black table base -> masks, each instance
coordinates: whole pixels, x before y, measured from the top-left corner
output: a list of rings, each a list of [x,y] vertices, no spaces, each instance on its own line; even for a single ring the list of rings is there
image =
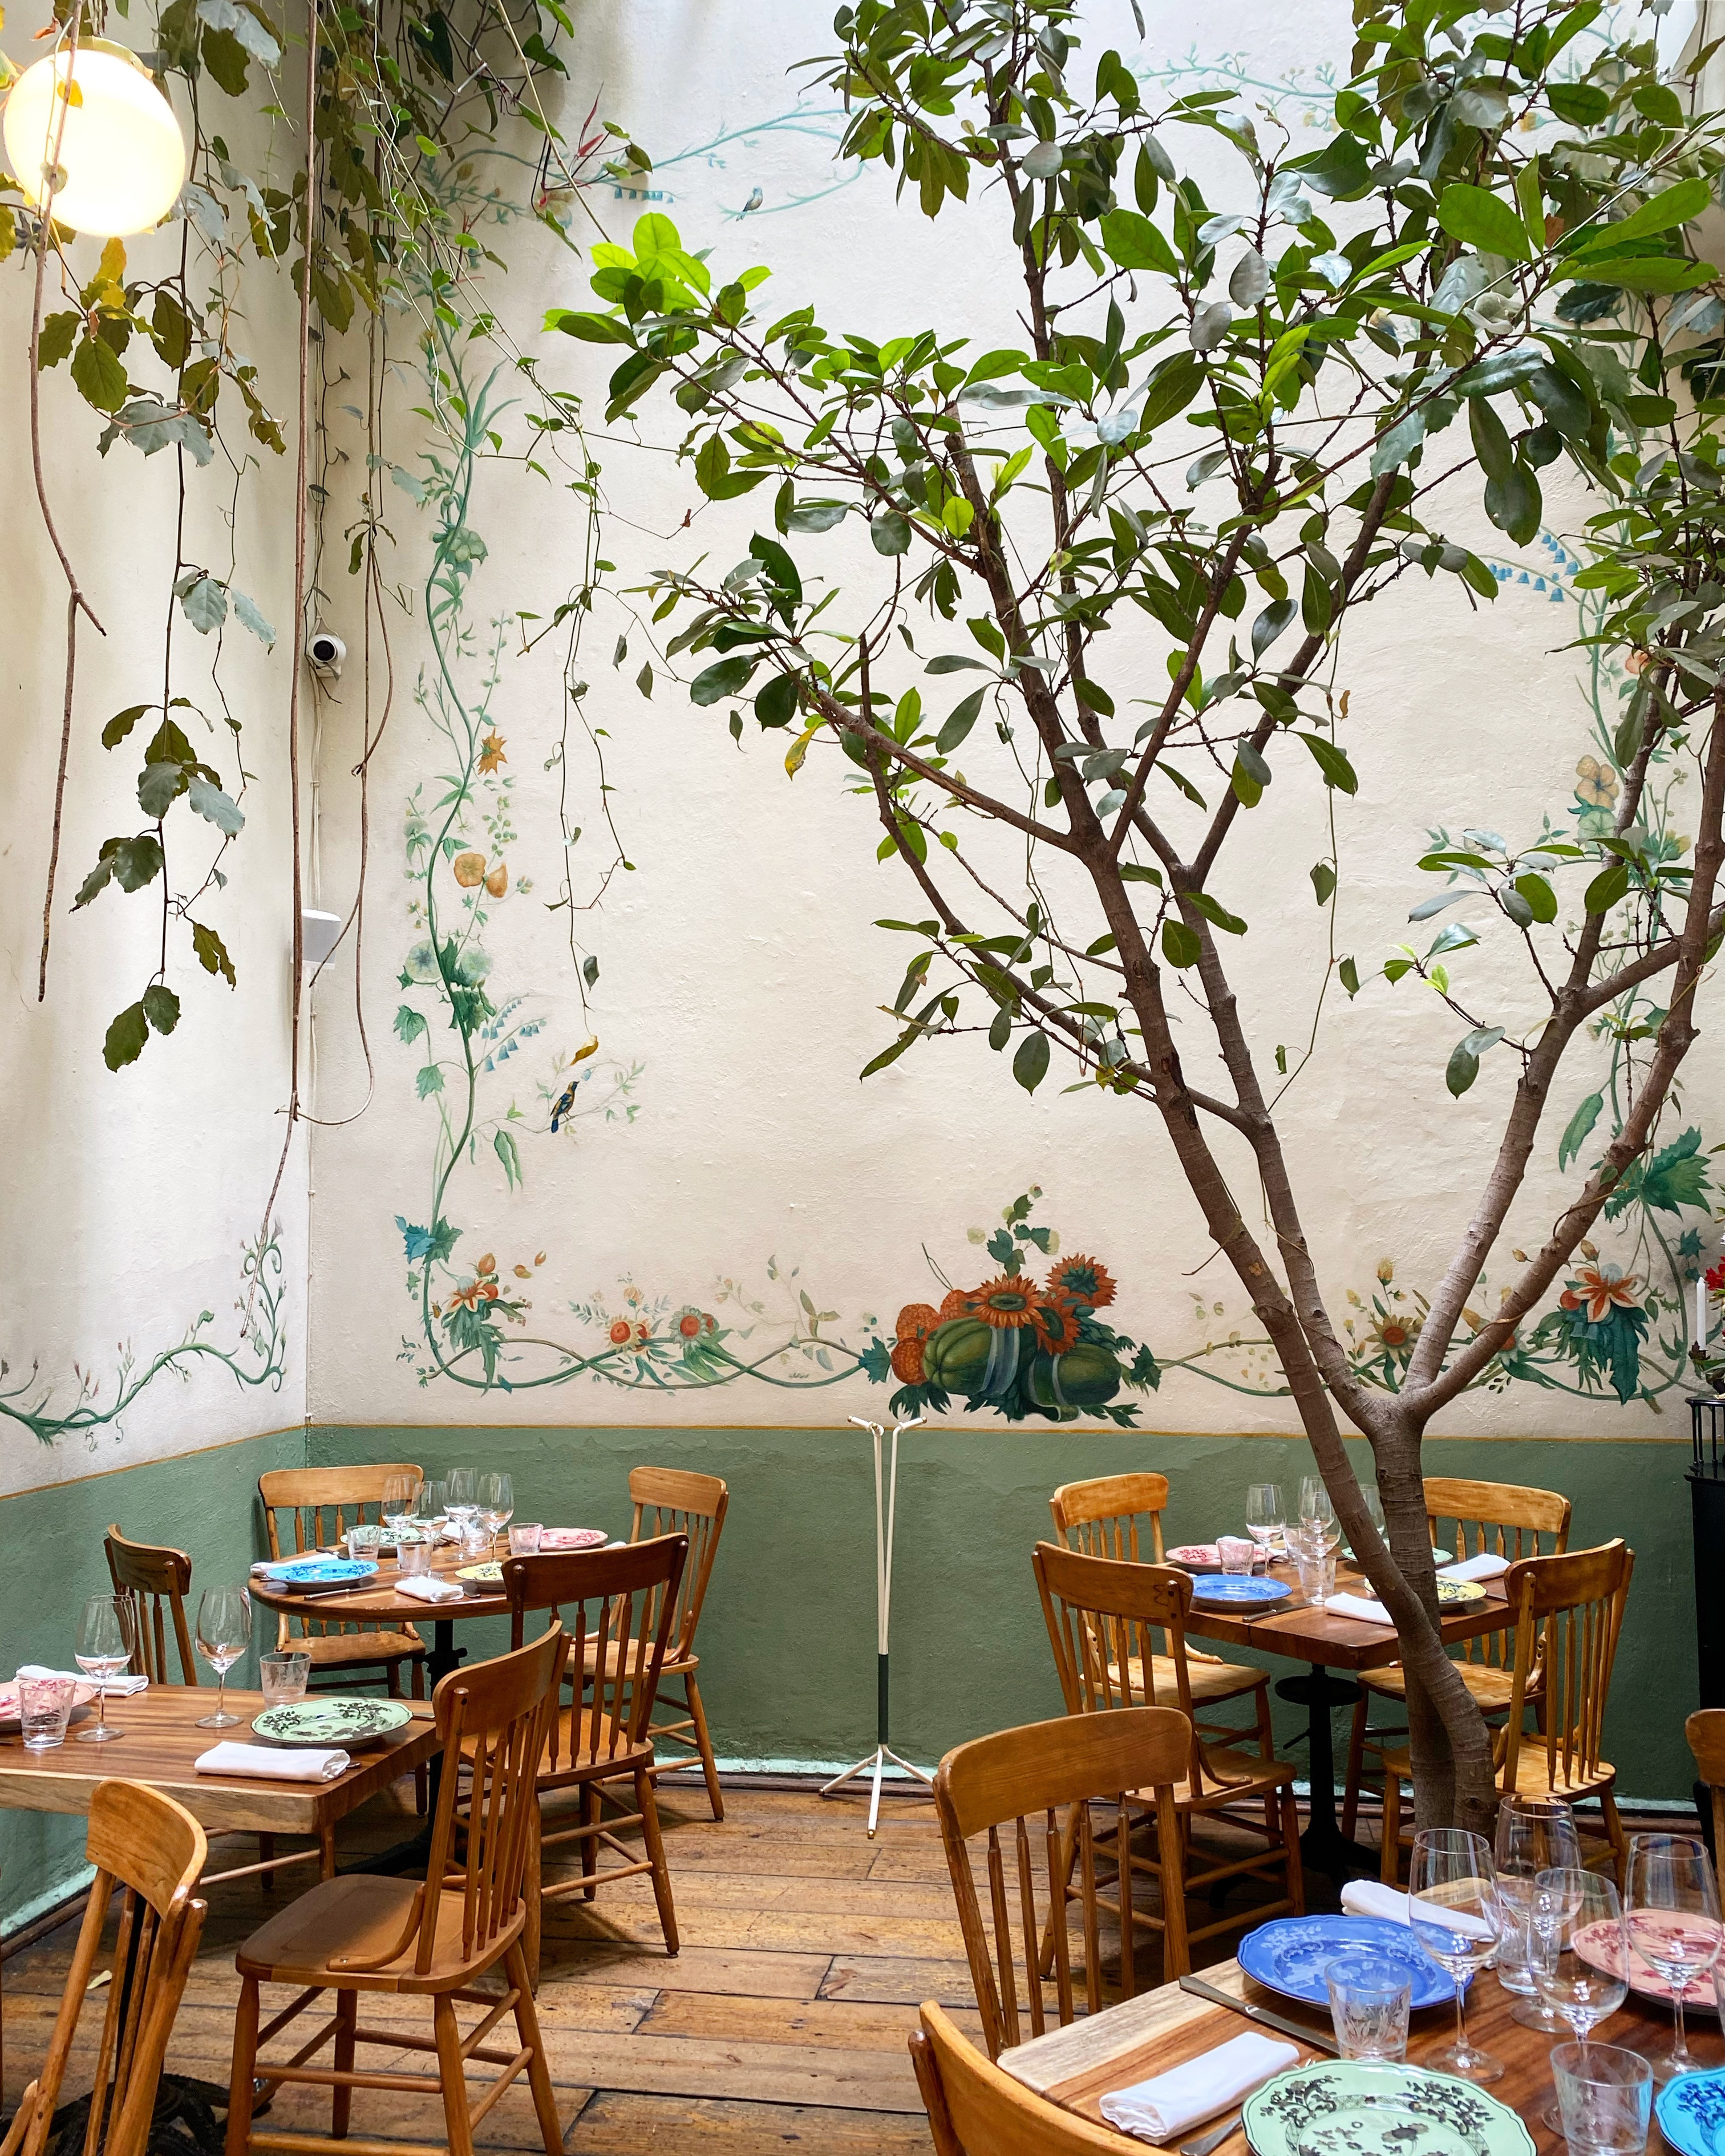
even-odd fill
[[[1336,1813],[1331,1712],[1337,1707],[1354,1705],[1362,1696],[1359,1686],[1332,1677],[1322,1666],[1312,1665],[1310,1676],[1281,1680],[1275,1686],[1278,1697],[1308,1708],[1309,1824],[1300,1841],[1305,1866],[1325,1874],[1338,1885],[1359,1872],[1376,1871],[1378,1861],[1376,1852],[1342,1835]]]

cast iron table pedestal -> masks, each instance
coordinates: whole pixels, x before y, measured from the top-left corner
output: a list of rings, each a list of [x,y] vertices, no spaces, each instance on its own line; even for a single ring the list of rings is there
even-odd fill
[[[1332,1678],[1322,1666],[1312,1664],[1310,1676],[1278,1681],[1275,1688],[1278,1697],[1308,1707],[1309,1824],[1301,1840],[1302,1859],[1308,1868],[1325,1873],[1338,1885],[1358,1871],[1373,1870],[1377,1861],[1370,1851],[1341,1835],[1336,1814],[1331,1711],[1334,1707],[1355,1704],[1361,1696],[1358,1685]]]

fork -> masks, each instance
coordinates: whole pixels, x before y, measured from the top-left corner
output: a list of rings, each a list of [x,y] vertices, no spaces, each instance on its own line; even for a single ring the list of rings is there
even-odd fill
[[[1219,2125],[1198,2138],[1178,2145],[1178,2156],[1209,2156],[1240,2125],[1243,2113],[1236,2109]]]

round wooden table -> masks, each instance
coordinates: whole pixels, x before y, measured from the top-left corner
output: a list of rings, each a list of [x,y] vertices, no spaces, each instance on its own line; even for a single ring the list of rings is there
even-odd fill
[[[454,1645],[454,1624],[459,1620],[508,1614],[510,1603],[501,1589],[477,1589],[464,1582],[461,1599],[432,1604],[399,1592],[400,1569],[395,1560],[380,1558],[377,1575],[361,1587],[327,1593],[304,1593],[285,1588],[254,1572],[248,1586],[253,1600],[275,1610],[321,1623],[367,1622],[393,1625],[431,1620],[434,1637],[425,1664],[429,1688],[460,1663],[467,1650]],[[460,1567],[472,1561],[451,1545],[434,1550],[431,1568],[435,1576],[451,1579]]]

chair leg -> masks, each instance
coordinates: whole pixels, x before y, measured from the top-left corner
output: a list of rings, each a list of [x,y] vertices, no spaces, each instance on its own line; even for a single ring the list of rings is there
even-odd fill
[[[691,1671],[685,1674],[685,1692],[707,1789],[713,1818],[716,1821],[723,1821],[724,1808],[713,1749],[695,1673]]]
[[[415,1812],[422,1817],[427,1812],[429,1798],[429,1768],[423,1763],[414,1769]],[[414,1657],[410,1666],[410,1695],[416,1702],[424,1698],[424,1671],[423,1658]]]
[[[1305,1914],[1302,1852],[1300,1843],[1297,1805],[1291,1786],[1282,1793],[1281,1804],[1282,1830],[1286,1860],[1287,1891],[1295,1916]]]
[[[352,1991],[337,1991],[335,2000],[336,2023],[333,2064],[337,2071],[352,2072],[354,2064],[358,1994]],[[347,2138],[351,2118],[352,2085],[339,2082],[332,2085],[331,2137],[337,2139]]]
[[[506,1979],[518,1994],[514,2012],[521,2046],[531,2051],[526,2071],[547,2156],[562,2156],[562,2137],[553,2087],[546,2061],[523,1949],[519,1941],[504,1958]]]
[[[1399,1884],[1401,1791],[1400,1779],[1386,1768],[1384,1778],[1383,1816],[1380,1859],[1380,1880],[1393,1887]]]
[[[1157,1839],[1163,1928],[1163,1983],[1169,1983],[1191,1971],[1186,1912],[1186,1864],[1180,1819],[1172,1797],[1165,1792],[1158,1799],[1157,1811]]]
[[[1079,1825],[1078,1808],[1072,1806],[1060,1827],[1058,1881],[1050,1881],[1049,1915],[1043,1931],[1039,1964],[1039,1976],[1046,1980],[1055,1964],[1056,1926],[1065,1928],[1073,1866],[1076,1860]]]
[[[1260,1756],[1267,1761],[1273,1757],[1273,1734],[1271,1713],[1269,1682],[1266,1677],[1260,1681],[1255,1693],[1256,1705],[1256,1732],[1259,1740]]]
[[[1353,1839],[1363,1769],[1363,1755],[1369,1706],[1369,1694],[1363,1686],[1354,1711],[1345,1781],[1341,1833],[1344,1840]]]
[[[1600,1792],[1601,1808],[1606,1832],[1612,1849],[1615,1870],[1620,1892],[1623,1891],[1626,1883],[1627,1845],[1613,1789],[1609,1786]]]
[[[583,1835],[581,1845],[583,1871],[587,1881],[584,1889],[584,1898],[590,1902],[596,1898],[597,1887],[594,1876],[598,1864],[598,1842],[597,1831]],[[583,1784],[581,1790],[581,1817],[583,1827],[598,1828],[601,1815],[598,1789],[593,1784]]]
[[[668,1956],[675,1957],[680,1949],[670,1881],[658,1818],[653,1779],[649,1770],[639,1769],[634,1777],[637,1805],[641,1814],[644,1840],[650,1864],[652,1882]]]
[[[451,1999],[446,1995],[438,1995],[434,2001],[434,2032],[449,2145],[452,2156],[475,2156],[459,2031]]]
[[[256,1979],[244,1977],[237,2010],[226,2133],[226,2156],[249,2156],[254,2097],[253,2087],[259,2020],[259,1991]]]

